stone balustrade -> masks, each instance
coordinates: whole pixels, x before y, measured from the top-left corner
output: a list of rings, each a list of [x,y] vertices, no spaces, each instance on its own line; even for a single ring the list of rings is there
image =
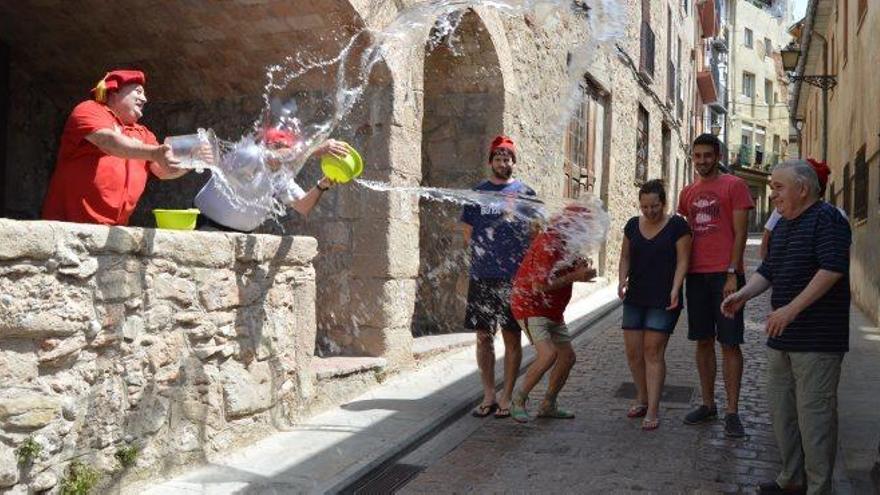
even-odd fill
[[[143,477],[190,462],[203,462],[234,446],[290,424],[304,411],[314,390],[314,374],[310,365],[315,349],[315,278],[312,263],[317,246],[314,238],[159,230],[35,221],[25,222],[0,219],[0,492],[9,487],[22,492],[48,489],[62,484],[68,464],[74,459],[101,472],[103,483],[110,484],[124,476]],[[15,449],[31,440],[39,444],[39,453],[24,463],[15,458]],[[138,452],[133,466],[124,470],[116,453],[134,447]]]

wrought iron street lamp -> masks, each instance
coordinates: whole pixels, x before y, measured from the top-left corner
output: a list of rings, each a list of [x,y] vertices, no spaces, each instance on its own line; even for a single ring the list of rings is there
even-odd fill
[[[823,128],[822,151],[822,160],[827,162],[828,136],[828,91],[834,88],[837,83],[837,77],[834,75],[802,75],[796,74],[798,64],[802,51],[792,42],[785,48],[780,51],[783,67],[788,74],[788,78],[789,82],[796,82],[801,81],[821,89],[823,97]]]

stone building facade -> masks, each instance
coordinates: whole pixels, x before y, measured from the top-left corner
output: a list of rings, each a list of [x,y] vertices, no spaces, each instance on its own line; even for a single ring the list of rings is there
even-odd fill
[[[801,52],[797,75],[836,75],[836,86],[828,92],[827,107],[823,103],[822,90],[805,82],[796,82],[792,104],[792,119],[800,123],[803,157],[821,157],[827,155],[827,162],[832,171],[826,194],[829,201],[846,210],[851,222],[853,235],[850,276],[854,301],[876,321],[880,315],[880,258],[876,245],[880,234],[880,103],[880,89],[873,71],[880,63],[880,5],[869,1],[836,2],[821,0],[812,0],[809,5],[799,41]],[[827,126],[824,113],[827,108]]]
[[[501,132],[517,142],[517,174],[550,203],[591,193],[602,199],[611,216],[611,232],[597,260],[603,277],[615,279],[623,225],[637,210],[637,185],[650,178],[666,178],[673,209],[680,189],[692,180],[688,145],[702,129],[702,102],[695,94],[704,36],[700,29],[701,3],[675,0],[629,0],[617,3],[624,34],[597,48],[589,43],[594,34],[581,8],[507,15],[480,5],[462,12],[452,48],[389,51],[373,69],[365,94],[333,135],[359,148],[367,163],[363,178],[401,188],[419,186],[467,188],[486,175],[488,141]],[[383,30],[412,2],[317,1],[305,6],[279,0],[216,3],[205,1],[156,5],[134,17],[128,12],[137,2],[114,2],[97,5],[84,17],[72,2],[11,3],[0,7],[0,78],[0,126],[0,174],[4,181],[0,198],[3,217],[36,219],[54,162],[60,132],[69,111],[108,68],[133,65],[148,73],[146,123],[161,138],[208,126],[229,139],[246,132],[261,112],[265,68],[297,49],[327,60],[337,55],[345,42],[362,29]],[[297,333],[297,366],[309,361],[299,355],[352,356],[379,359],[392,371],[413,365],[413,336],[460,330],[463,278],[466,268],[457,224],[459,208],[428,201],[402,189],[381,192],[354,183],[328,192],[310,218],[287,217],[263,229],[267,234],[290,233],[315,238],[314,289],[285,295],[314,318],[314,330]],[[150,184],[132,221],[147,236],[175,238],[152,230],[151,208],[187,207],[207,177],[192,173],[179,180]],[[333,88],[336,67],[296,81],[289,93],[302,100],[324,100]],[[198,292],[202,284],[187,263],[177,260],[166,268],[185,281],[171,284]],[[45,232],[44,222],[4,222],[5,242],[18,245],[17,232]],[[81,237],[80,226],[53,224],[50,230],[65,239]],[[234,256],[220,269],[232,271],[222,288],[248,269]],[[117,271],[128,273],[128,265],[150,265],[136,246]],[[308,187],[320,176],[315,162],[308,162],[298,180]],[[82,320],[67,337],[87,347],[88,321]],[[0,355],[16,352],[20,338],[0,334]],[[216,248],[194,233],[192,243],[210,260]],[[427,42],[435,27],[430,23],[417,25],[419,42]],[[19,304],[39,305],[40,294],[27,292]],[[39,359],[34,341],[23,348],[28,360]],[[558,109],[568,106],[581,109],[572,118]],[[582,83],[574,99],[570,99],[572,79]],[[241,360],[241,367],[249,366],[237,353],[215,359]],[[232,305],[233,318],[243,317],[241,305]],[[104,255],[85,249],[81,255],[97,259]],[[186,323],[171,319],[172,329],[183,330]],[[71,18],[79,20],[77,30],[66,28]],[[123,366],[123,356],[114,354],[109,360]],[[13,263],[35,264],[25,255]],[[106,228],[95,227],[95,235],[109,235]],[[587,53],[574,51],[576,46],[590,46]],[[111,432],[112,441],[119,442],[121,432]]]

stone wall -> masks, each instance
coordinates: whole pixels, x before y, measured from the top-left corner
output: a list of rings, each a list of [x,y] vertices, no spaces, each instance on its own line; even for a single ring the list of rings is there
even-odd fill
[[[61,223],[0,220],[0,485],[0,489],[27,485],[34,491],[60,484],[66,465],[74,459],[99,470],[107,483],[129,476],[140,477],[195,461],[210,461],[218,452],[290,424],[303,412],[312,394],[314,379],[311,367],[315,335],[314,238],[168,231]],[[12,452],[30,439],[42,446],[32,461],[18,464]],[[115,454],[133,447],[139,451],[133,467],[124,469]]]

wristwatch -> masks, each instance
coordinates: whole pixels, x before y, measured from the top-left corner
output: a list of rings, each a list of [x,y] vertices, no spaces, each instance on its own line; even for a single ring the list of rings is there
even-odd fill
[[[328,190],[330,189],[329,185],[328,187],[322,187],[321,184],[321,180],[318,180],[316,184],[317,189],[318,189],[323,192]]]
[[[728,275],[733,274],[735,275],[736,273],[736,268],[732,265],[727,268],[727,273]]]

